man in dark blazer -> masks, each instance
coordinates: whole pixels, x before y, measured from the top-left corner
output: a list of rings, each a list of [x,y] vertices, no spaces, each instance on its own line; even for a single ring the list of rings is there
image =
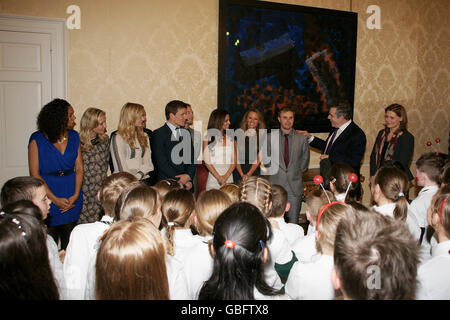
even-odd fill
[[[161,127],[153,131],[151,146],[152,152],[153,163],[157,172],[157,181],[165,180],[170,178],[178,180],[187,190],[191,190],[193,186],[192,180],[195,174],[196,167],[194,160],[194,151],[190,133],[185,129],[186,119],[186,112],[187,104],[178,100],[173,100],[166,105],[165,114],[167,122]]]
[[[333,129],[325,141],[321,139],[313,136],[306,131],[298,131],[307,136],[310,146],[318,149],[322,151],[321,160],[321,174],[325,180],[329,169],[334,163],[341,162],[346,163],[353,167],[359,179],[361,162],[363,158],[366,146],[366,136],[363,130],[351,120],[351,106],[347,103],[341,103],[330,108],[328,118]],[[358,198],[362,195],[359,183],[356,192]]]
[[[275,134],[271,132],[269,139],[270,143],[268,145],[272,159],[271,166],[277,167],[274,173],[267,175],[271,184],[277,184],[286,189],[288,196],[288,200],[290,207],[286,217],[289,223],[293,223],[298,224],[301,207],[301,200],[303,193],[303,174],[308,168],[310,157],[310,153],[307,138],[293,129],[295,112],[289,107],[284,107],[279,113],[278,120],[280,124],[278,154],[276,154],[276,148],[272,144],[272,135]]]

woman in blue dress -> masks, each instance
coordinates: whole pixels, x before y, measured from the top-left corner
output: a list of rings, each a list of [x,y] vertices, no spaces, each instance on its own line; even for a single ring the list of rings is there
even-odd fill
[[[61,243],[61,249],[65,250],[69,241],[70,234],[77,221],[81,211],[83,203],[82,186],[84,170],[80,146],[80,138],[77,132],[67,128],[73,128],[75,124],[75,117],[73,108],[67,101],[60,99],[54,99],[42,108],[38,116],[37,123],[38,130],[30,136],[28,148],[28,155],[30,175],[40,179],[45,182],[48,197],[52,202],[49,215],[48,232],[56,242],[60,239]]]

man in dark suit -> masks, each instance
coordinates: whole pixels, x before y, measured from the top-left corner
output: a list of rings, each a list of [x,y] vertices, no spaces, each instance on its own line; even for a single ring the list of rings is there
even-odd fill
[[[192,181],[195,174],[195,166],[192,140],[189,132],[184,128],[186,123],[186,114],[187,104],[178,100],[173,100],[166,105],[165,112],[167,122],[164,125],[153,132],[151,145],[153,161],[157,174],[157,181],[171,178],[179,181],[187,190],[191,190],[193,186]]]
[[[363,158],[366,146],[366,136],[363,130],[351,120],[351,106],[347,103],[341,103],[330,108],[328,118],[333,129],[325,141],[319,138],[313,136],[306,131],[298,131],[307,136],[310,146],[318,149],[322,151],[320,166],[321,166],[321,174],[325,180],[329,169],[334,163],[343,162],[349,164],[353,168],[360,179],[360,170],[361,162]],[[361,190],[359,186],[356,191],[358,198],[361,196]]]

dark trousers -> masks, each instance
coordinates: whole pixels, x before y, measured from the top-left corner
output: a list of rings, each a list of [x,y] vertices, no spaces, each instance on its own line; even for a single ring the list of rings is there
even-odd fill
[[[49,226],[47,229],[48,234],[52,236],[55,242],[56,242],[57,244],[59,239],[61,243],[61,250],[65,250],[69,242],[71,232],[75,226],[77,224],[74,222],[63,225],[53,226]]]

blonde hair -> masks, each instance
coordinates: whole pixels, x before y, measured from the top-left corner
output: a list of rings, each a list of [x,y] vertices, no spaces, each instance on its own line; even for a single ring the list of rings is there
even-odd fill
[[[258,124],[256,130],[258,133],[258,130],[263,129],[267,128],[266,127],[264,120],[264,116],[263,115],[259,110],[255,109],[249,109],[244,115],[242,120],[240,124],[240,128],[245,132],[248,128],[248,118],[250,113],[252,112],[256,113],[258,120]]]
[[[318,214],[321,208],[322,208],[331,201],[336,201],[335,197],[333,193],[329,191],[324,191],[321,189],[317,189],[312,191],[307,195],[306,200],[306,205],[312,220],[311,224],[314,225],[316,224]]]
[[[130,299],[166,300],[170,299],[165,257],[166,255],[164,241],[158,229],[148,220],[142,218],[138,218],[133,220],[116,222],[102,235],[96,262],[96,277],[95,284],[96,298],[103,300]]]
[[[405,195],[407,192],[409,184],[408,178],[404,172],[398,168],[393,166],[389,166],[385,167],[381,167],[376,173],[374,179],[374,186],[379,185],[381,191],[384,196],[391,201],[396,203],[396,205],[393,214],[395,219],[406,221],[408,209],[408,204],[407,199]]]
[[[157,191],[153,188],[141,182],[135,182],[129,186],[126,190],[124,190],[118,199],[115,208],[115,217],[116,221],[130,219],[137,217],[142,217],[148,219],[150,219],[159,213],[160,201]]]
[[[174,179],[166,179],[158,182],[153,186],[157,191],[161,200],[163,201],[165,196],[169,191],[174,190],[182,189],[183,188],[182,184],[178,181]]]
[[[198,231],[201,236],[212,235],[214,224],[219,215],[232,204],[230,197],[225,193],[217,189],[213,189],[202,192],[196,202],[195,211],[196,209],[197,222],[196,226]]]
[[[233,203],[238,202],[239,200],[239,186],[233,183],[228,183],[224,184],[218,189],[224,192],[229,196]]]
[[[239,197],[240,201],[248,202],[254,205],[267,217],[270,215],[269,205],[272,201],[272,189],[271,185],[267,179],[260,177],[252,176],[247,179],[241,183],[239,193]]]
[[[114,208],[117,201],[122,192],[134,182],[138,181],[135,176],[127,172],[117,172],[119,173],[114,173],[103,180],[99,192],[99,198],[100,202],[105,214],[111,217],[114,217]]]
[[[122,108],[120,114],[118,129],[118,133],[130,147],[134,149],[138,149],[135,143],[136,139],[138,140],[139,144],[145,147],[149,147],[147,134],[144,132],[143,127],[137,127],[135,124],[138,118],[142,116],[145,111],[144,107],[140,104],[127,102]]]
[[[88,108],[83,114],[80,123],[80,134],[81,147],[82,151],[86,152],[90,152],[93,147],[91,140],[91,136],[92,130],[98,126],[100,121],[100,116],[106,116],[106,113],[100,109],[94,108]],[[97,139],[102,143],[106,143],[108,140],[108,135],[105,133],[97,135]]]
[[[342,217],[346,214],[347,210],[352,211],[352,207],[343,203],[333,203],[324,210],[316,227],[316,229],[320,236],[318,238],[316,242],[316,247],[318,252],[324,253],[325,250],[332,252],[334,251],[334,243],[336,232],[337,227]]]
[[[174,229],[177,227],[188,228],[192,222],[193,215],[192,214],[195,209],[195,200],[193,195],[190,191],[183,189],[179,189],[177,190],[173,190],[167,193],[162,203],[161,208],[162,213],[167,221],[166,235],[167,241],[167,250],[170,255],[174,255],[175,251],[174,236]]]

